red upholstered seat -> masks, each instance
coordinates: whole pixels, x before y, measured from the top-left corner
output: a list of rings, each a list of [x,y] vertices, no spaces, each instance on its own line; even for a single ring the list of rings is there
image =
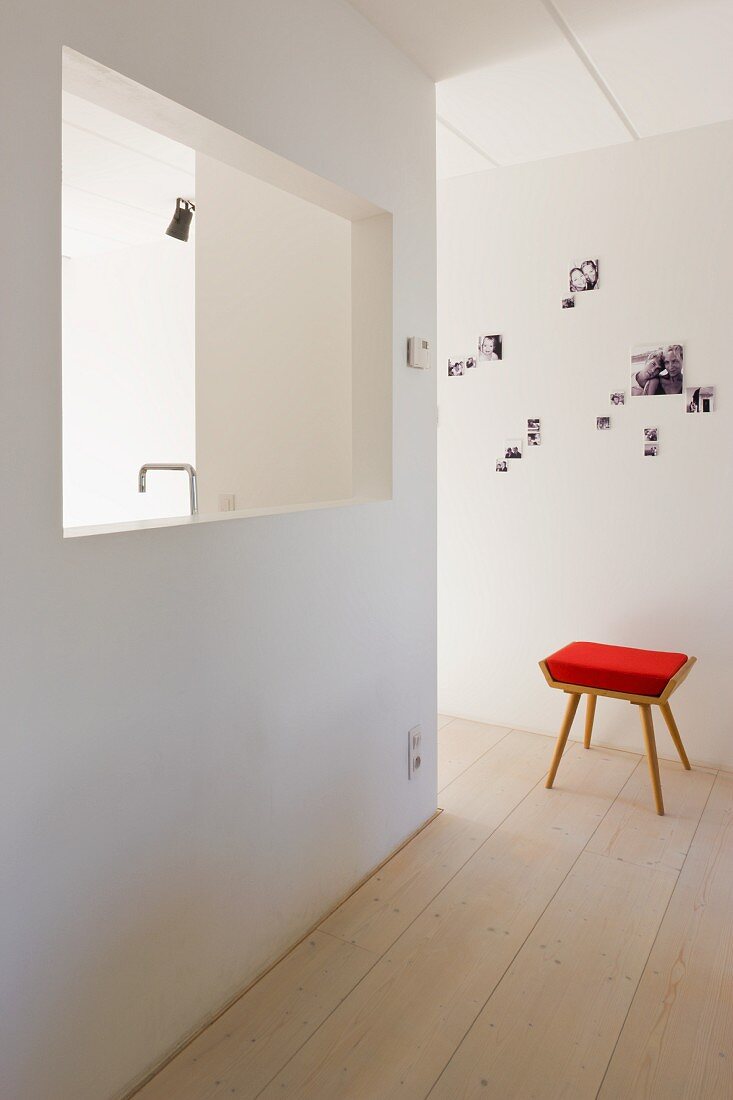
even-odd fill
[[[659,696],[674,675],[687,661],[687,655],[681,653],[653,651],[588,642],[572,642],[546,659],[547,666],[553,679],[562,683],[602,689],[637,695]]]

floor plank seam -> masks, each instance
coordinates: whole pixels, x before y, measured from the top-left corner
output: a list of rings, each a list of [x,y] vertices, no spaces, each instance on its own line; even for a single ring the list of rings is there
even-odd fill
[[[253,1100],[257,1100],[270,1086],[277,1077],[315,1036],[327,1021],[353,993],[378,964],[383,956],[377,954],[372,965],[353,986],[349,989],[317,1027],[292,1054],[282,1064],[255,1095]]]
[[[587,846],[630,781],[636,770],[642,764],[640,760],[609,804],[605,812],[572,863],[567,872],[558,885],[499,978],[466,1031],[454,1049],[452,1054],[426,1094],[423,1100],[428,1100],[475,1025],[477,1020],[499,988],[509,971],[524,948],[537,926],[574,869],[580,858],[586,851]],[[543,782],[544,777],[539,782]]]
[[[405,927],[399,935],[385,949],[383,953],[376,958],[373,965],[352,987],[318,1026],[290,1056],[285,1061],[256,1095],[255,1100],[265,1092],[276,1078],[310,1041],[314,1039],[317,1034],[330,1018],[355,991],[368,976],[374,968],[406,933],[412,926],[434,902],[436,898],[440,895],[463,869],[478,853],[493,835],[536,789],[545,779],[544,773],[540,778],[498,823],[464,862],[459,866],[451,877],[443,883],[438,891],[430,898],[426,904]],[[432,1091],[439,1078],[438,1077],[429,1091]],[[467,770],[479,761],[475,761]],[[479,759],[483,759],[484,753]],[[458,1049],[459,1043],[454,1052]],[[511,729],[505,736],[509,734]]]
[[[507,731],[501,738],[482,753],[474,760],[460,773],[442,787],[438,789],[438,796],[448,789],[451,785],[464,775],[476,764],[501,743],[514,731],[507,729]]]
[[[639,990],[642,981],[649,965],[650,959],[672,902],[678,888],[681,876],[698,831],[717,780],[717,774],[715,779],[712,783],[693,834],[686,852],[673,889],[670,893],[668,901],[659,923],[644,964],[641,971],[625,1015],[620,1027],[597,1091],[595,1100],[599,1100],[600,1095],[611,1064]]]
[[[348,940],[320,926],[318,926],[314,931],[320,934],[329,936],[329,937],[338,941],[346,946],[356,948],[379,960],[382,956],[370,949],[365,947],[353,940]]]
[[[641,862],[623,857],[619,856],[611,855],[605,852],[593,851],[587,854],[613,862],[620,862],[627,866],[635,867],[641,870],[654,871],[660,871],[664,873],[670,873],[678,876],[680,872],[677,868],[667,866],[661,863],[655,863]]]

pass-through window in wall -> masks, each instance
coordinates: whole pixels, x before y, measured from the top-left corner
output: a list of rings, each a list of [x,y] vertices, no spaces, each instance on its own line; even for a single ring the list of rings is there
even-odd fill
[[[392,321],[392,217],[376,206],[71,51],[64,50],[62,220],[64,530],[70,536],[384,499],[391,497]],[[189,233],[165,233],[177,211],[183,210]]]

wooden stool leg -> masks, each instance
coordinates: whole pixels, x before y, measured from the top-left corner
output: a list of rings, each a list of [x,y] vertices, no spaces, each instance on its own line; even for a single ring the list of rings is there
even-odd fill
[[[692,770],[687,756],[673,715],[669,703],[660,704],[660,708],[681,761],[685,769]]]
[[[597,696],[592,694],[588,694],[585,719],[584,744],[584,749],[589,749],[591,744],[591,740],[594,717],[597,700]]]
[[[649,773],[653,791],[657,814],[664,815],[664,807],[662,795],[658,761],[656,749],[651,708],[650,704],[638,704],[640,713],[645,744]]]
[[[580,699],[580,693],[568,693],[567,706],[559,735],[557,741],[549,773],[545,784],[546,788],[552,788],[553,784],[575,715],[577,711]]]

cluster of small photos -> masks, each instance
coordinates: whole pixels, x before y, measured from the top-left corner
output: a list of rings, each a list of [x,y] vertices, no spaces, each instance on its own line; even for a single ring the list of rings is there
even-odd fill
[[[683,388],[684,370],[684,348],[679,344],[647,345],[635,347],[631,354],[631,396],[669,396],[685,394],[685,406],[688,413],[708,413],[714,410],[715,390],[713,386]],[[575,307],[575,293],[598,289],[599,264],[597,259],[582,261],[570,268],[569,277],[570,296],[562,300],[562,309]],[[659,433],[657,428],[644,428],[643,452],[645,457],[657,457],[659,453]],[[611,430],[611,416],[598,416],[596,420],[596,428],[600,431]],[[611,405],[617,407],[625,405],[625,392],[617,391],[610,394]]]
[[[659,435],[658,428],[654,427],[643,428],[644,442],[644,455],[648,457],[657,457],[659,450],[658,445]],[[611,429],[611,420],[610,416],[596,417],[596,428],[603,431]],[[611,402],[615,405],[625,405],[625,394],[616,392],[611,394]]]
[[[510,439],[505,441],[505,450],[504,457],[496,460],[496,472],[509,472],[508,460],[521,459],[523,455],[523,439]],[[535,447],[541,445],[541,423],[540,418],[527,418],[527,447]]]
[[[473,356],[458,360],[448,359],[448,376],[453,377],[465,375],[466,371],[477,366],[477,361],[500,361],[502,357],[502,335],[484,335],[479,337],[478,341],[477,358]]]
[[[682,344],[639,345],[631,350],[631,397],[685,395],[686,413],[712,413],[715,406],[715,386],[708,386],[683,388],[684,372],[684,349]],[[597,289],[599,284],[599,259],[583,259],[570,266],[568,278],[569,296],[562,299],[562,309],[575,308],[575,294]],[[497,361],[502,359],[503,339],[501,335],[479,336],[477,358],[473,356],[459,360],[448,359],[448,377],[462,376],[481,361]],[[506,440],[504,457],[496,460],[496,472],[508,472],[508,461],[522,458],[523,443],[521,439]],[[659,432],[657,427],[644,428],[644,457],[657,457],[659,453]],[[541,442],[540,418],[529,418],[527,422],[527,446],[539,446]],[[625,391],[616,391],[610,394],[611,405],[616,407],[625,406]],[[605,431],[611,430],[611,416],[600,416],[596,418],[596,430]]]
[[[714,411],[715,401],[715,386],[683,388],[684,372],[684,347],[679,344],[645,345],[634,348],[631,354],[631,397],[654,396],[680,396],[685,393],[685,408],[687,413],[709,413]],[[655,428],[644,428],[643,452],[645,457],[657,457],[659,453],[659,430]],[[616,407],[625,406],[625,391],[616,391],[610,394],[611,405]],[[596,417],[596,430],[609,430],[611,426],[611,416]]]

